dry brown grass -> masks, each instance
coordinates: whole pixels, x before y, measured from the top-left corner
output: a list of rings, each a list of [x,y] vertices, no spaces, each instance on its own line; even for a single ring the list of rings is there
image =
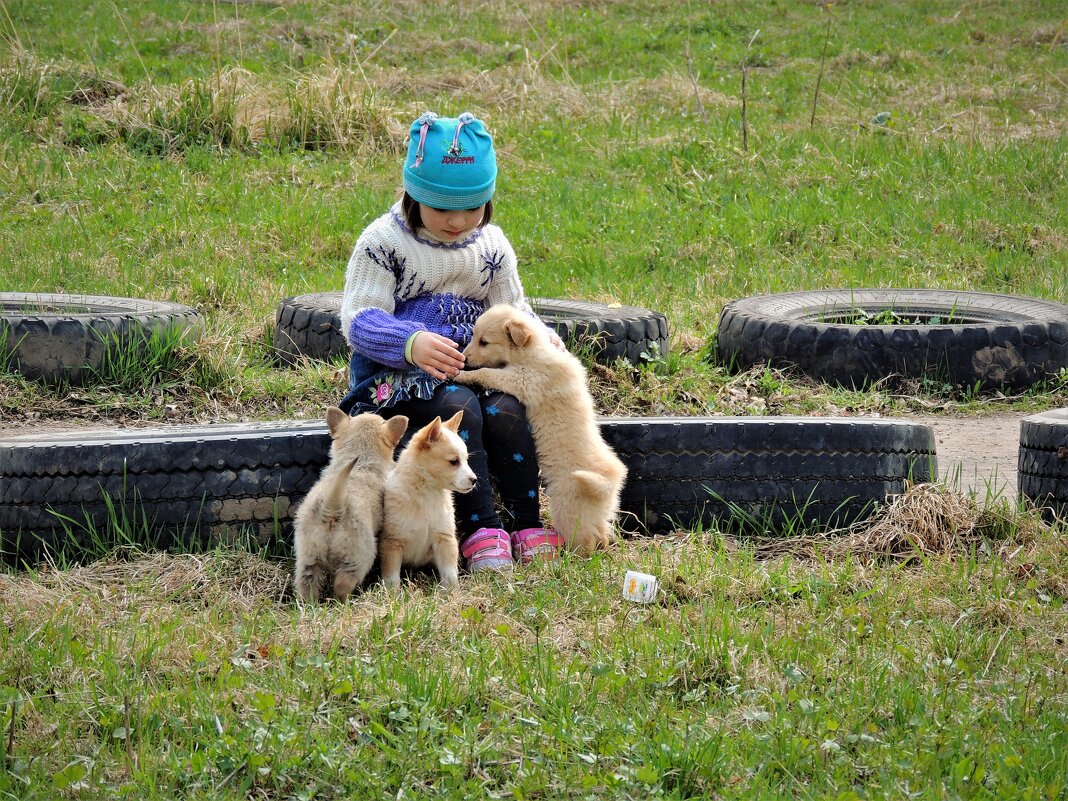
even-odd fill
[[[677,109],[689,107],[694,98],[694,91],[688,79],[681,72],[668,72],[655,77],[608,81],[580,85],[564,77],[548,77],[542,69],[542,64],[525,49],[514,63],[488,70],[453,71],[440,73],[415,73],[404,70],[378,70],[368,76],[370,83],[390,95],[412,96],[446,96],[457,102],[472,102],[481,107],[513,110],[517,108],[575,114],[602,119],[629,109],[650,106]],[[707,107],[733,105],[735,101],[722,93],[700,88],[700,100]]]
[[[269,143],[279,143],[311,149],[333,148],[364,154],[371,152],[393,154],[399,151],[407,131],[399,117],[357,73],[337,68],[299,76],[283,84],[266,80],[243,69],[227,68],[206,81],[189,81],[170,87],[142,86],[135,96],[125,95],[95,110],[103,117],[112,121],[127,139],[140,130],[156,131],[162,136],[175,133],[166,128],[201,122],[219,133],[214,140],[221,146]]]
[[[293,625],[267,635],[271,648],[296,646],[303,649],[326,650],[338,644],[357,644],[373,623],[392,616],[403,620],[407,610],[419,611],[434,606],[434,635],[446,642],[471,624],[491,632],[504,624],[514,638],[544,636],[565,643],[575,636],[566,623],[569,614],[566,607],[538,624],[541,636],[535,630],[535,621],[510,618],[498,609],[491,580],[469,580],[449,594],[439,593],[431,576],[420,576],[411,590],[397,597],[377,584],[344,603],[296,604],[292,599],[290,565],[238,550],[181,555],[119,551],[110,558],[62,571],[46,565],[36,572],[0,573],[0,607],[10,614],[42,621],[58,614],[71,614],[82,627],[108,629],[132,620],[166,622],[180,631],[185,644],[163,659],[169,664],[187,664],[192,644],[207,642],[220,649],[225,647],[213,622],[221,615],[225,617],[252,615],[264,607],[293,612]],[[529,585],[554,580],[556,566],[528,572],[523,581]],[[124,629],[125,651],[136,648],[137,631]],[[472,623],[466,610],[481,610],[482,620]]]
[[[279,80],[229,66],[210,76],[173,85],[156,85],[148,81],[130,88],[93,69],[71,62],[47,62],[22,49],[11,52],[0,69],[0,99],[13,104],[15,77],[21,102],[37,113],[52,114],[57,102],[76,106],[105,125],[100,137],[141,141],[148,137],[159,140],[161,151],[181,150],[193,143],[225,147],[277,143],[314,149],[331,148],[357,153],[398,154],[405,141],[408,123],[432,97],[469,108],[521,110],[583,115],[603,119],[649,105],[675,111],[696,107],[732,106],[735,101],[724,94],[694,86],[680,70],[655,76],[578,85],[566,77],[549,77],[542,66],[551,53],[537,57],[524,47],[505,65],[485,70],[453,70],[430,73],[365,65],[354,59],[344,66],[332,65]],[[62,97],[48,95],[59,77],[66,88]]]
[[[187,555],[124,553],[81,567],[64,570],[46,568],[34,573],[0,574],[0,606],[8,616],[35,624],[66,618],[74,630],[82,633],[91,647],[105,645],[123,660],[151,660],[151,669],[162,674],[183,673],[196,668],[196,653],[229,653],[235,647],[229,640],[228,626],[218,620],[256,614],[264,605],[275,606],[288,590],[289,574],[282,566],[246,552]],[[93,683],[92,673],[72,671],[63,676],[64,686],[74,691]],[[254,657],[258,644],[250,646]]]
[[[867,565],[889,562],[911,562],[935,556],[966,556],[985,543],[994,542],[999,552],[1005,554],[1035,540],[1042,525],[1038,517],[991,505],[982,505],[974,498],[963,495],[939,484],[914,484],[897,496],[874,518],[844,529],[785,539],[761,538],[753,540],[757,557],[762,559],[773,558],[787,554],[795,557],[837,560],[850,558]]]
[[[289,590],[289,575],[280,563],[267,561],[254,554],[236,550],[231,552],[179,555],[120,551],[111,557],[83,566],[62,570],[46,565],[35,573],[0,574],[0,597],[5,603],[27,611],[53,606],[73,598],[93,598],[105,601],[117,613],[143,607],[146,602],[170,601],[203,605],[208,602],[218,602],[237,610],[248,610],[265,599],[281,600]]]
[[[75,62],[68,59],[44,59],[16,44],[7,43],[6,52],[0,62],[0,106],[21,107],[26,111],[47,113],[55,103],[64,102],[74,105],[94,106],[128,95],[130,90],[122,83],[104,74],[96,67]]]
[[[659,415],[688,416],[721,415],[828,414],[889,412],[892,406],[892,398],[877,388],[845,398],[829,398],[826,387],[794,370],[761,366],[731,375],[711,369],[696,375],[691,370],[672,373],[632,368],[621,364],[610,366],[594,363],[588,369],[590,388],[599,414],[616,417]],[[673,353],[703,354],[707,347],[705,339],[677,332],[671,346]]]

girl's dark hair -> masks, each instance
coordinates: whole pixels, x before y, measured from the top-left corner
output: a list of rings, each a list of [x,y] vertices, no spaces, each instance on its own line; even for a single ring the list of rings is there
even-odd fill
[[[413,233],[423,226],[419,209],[419,203],[405,191],[401,199],[402,213],[409,228]],[[493,211],[492,199],[486,201],[482,219],[478,227],[480,228],[490,223]]]

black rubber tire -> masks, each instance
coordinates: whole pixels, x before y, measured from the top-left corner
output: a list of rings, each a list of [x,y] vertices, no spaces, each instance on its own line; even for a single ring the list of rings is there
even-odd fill
[[[1068,305],[1040,299],[978,292],[904,289],[841,289],[755,296],[730,302],[721,311],[717,334],[717,359],[730,368],[743,369],[766,363],[797,366],[804,374],[829,383],[858,388],[894,377],[923,378],[981,390],[1020,389],[1052,376],[1068,366]],[[893,325],[849,324],[859,310],[873,316],[888,310],[918,322]]]
[[[53,383],[85,384],[101,365],[106,349],[113,345],[136,348],[146,342],[152,334],[167,335],[172,331],[185,332],[186,342],[196,341],[204,329],[198,310],[176,303],[130,298],[60,294],[2,292],[0,296],[0,366],[20,373],[29,379]]]
[[[265,548],[287,550],[295,506],[313,485],[328,457],[330,439],[322,422],[286,422],[192,426],[157,429],[29,435],[0,442],[0,551],[5,562],[36,562],[46,550],[76,552],[102,533],[114,539],[113,519],[119,521],[126,537],[147,548],[196,548],[250,534]],[[630,469],[622,496],[623,530],[638,534],[709,525],[744,513],[774,528],[797,523],[839,525],[859,519],[890,495],[903,491],[906,480],[926,481],[937,475],[931,428],[906,421],[827,418],[604,418],[600,430]]]
[[[77,553],[98,537],[115,541],[117,521],[124,537],[143,547],[193,549],[251,534],[260,545],[274,549],[288,534],[294,507],[313,485],[329,454],[329,436],[323,422],[291,422],[177,426],[172,428],[29,435],[0,441],[0,551],[5,562],[37,561],[45,551]]]
[[[610,305],[578,300],[531,298],[529,304],[544,322],[553,327],[559,336],[573,349],[589,348],[594,360],[600,363],[610,365],[623,358],[635,365],[666,357],[669,349],[669,332],[667,318],[662,313],[639,307]]]
[[[331,361],[342,357],[348,359],[350,348],[340,328],[340,312],[342,292],[316,293],[284,298],[280,303],[276,313],[274,340],[275,353],[280,363],[291,366],[299,362],[301,358],[307,358]]]
[[[638,307],[610,305],[586,301],[530,298],[531,306],[543,321],[552,326],[563,339],[575,348],[589,348],[595,360],[606,365],[624,358],[636,365],[668,354],[669,334],[667,319],[663,314]],[[292,365],[302,357],[329,360],[349,355],[349,347],[340,329],[341,291],[310,294],[282,299],[277,311],[274,339],[275,353],[282,364]]]
[[[670,530],[725,525],[751,531],[788,533],[800,526],[838,527],[863,519],[890,496],[904,491],[906,482],[928,483],[937,476],[934,433],[929,426],[902,420],[839,418],[771,417],[669,418],[623,418],[604,421],[601,431],[630,470],[622,496],[623,530],[638,533],[659,533]]]
[[[1018,460],[1018,492],[1021,497],[1026,497],[1037,507],[1043,509],[1047,518],[1058,517],[1068,519],[1068,408],[1046,412],[1026,417],[1021,421],[1020,444]]]

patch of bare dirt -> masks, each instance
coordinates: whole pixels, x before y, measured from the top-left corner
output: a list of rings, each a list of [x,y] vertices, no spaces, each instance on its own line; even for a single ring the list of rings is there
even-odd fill
[[[1014,500],[1016,496],[1020,422],[1028,414],[1020,412],[1009,412],[972,417],[958,417],[939,415],[912,417],[907,418],[931,427],[935,435],[939,477],[950,486],[965,492],[975,492],[979,498]]]

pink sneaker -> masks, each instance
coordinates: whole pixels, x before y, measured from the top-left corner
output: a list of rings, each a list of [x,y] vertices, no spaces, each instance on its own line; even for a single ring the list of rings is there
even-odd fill
[[[513,552],[515,559],[524,565],[529,564],[534,561],[552,561],[558,558],[559,550],[563,543],[561,535],[552,528],[529,528],[517,531],[511,535]]]
[[[463,542],[461,550],[468,572],[475,573],[485,570],[492,570],[498,572],[513,572],[513,563],[508,534],[505,530],[497,528],[480,528]]]

